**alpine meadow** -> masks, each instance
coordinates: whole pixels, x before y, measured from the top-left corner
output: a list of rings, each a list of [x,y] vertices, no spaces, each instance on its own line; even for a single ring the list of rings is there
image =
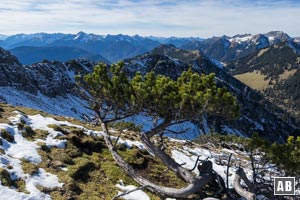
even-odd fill
[[[287,200],[298,199],[300,194],[300,71],[300,2],[293,0],[242,0],[191,0],[185,1],[173,0],[152,1],[130,0],[92,0],[46,1],[32,0],[16,1],[2,0],[0,4],[1,27],[0,38],[0,199],[15,200],[217,200]]]

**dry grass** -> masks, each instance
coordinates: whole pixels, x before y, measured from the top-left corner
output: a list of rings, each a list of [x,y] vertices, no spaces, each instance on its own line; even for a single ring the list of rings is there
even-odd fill
[[[239,74],[234,76],[236,78],[247,85],[252,88],[260,91],[265,89],[271,86],[269,85],[270,79],[264,79],[266,78],[265,75],[261,74],[261,72],[255,71],[251,72],[248,72],[243,74]]]
[[[262,56],[265,52],[269,50],[269,48],[265,48],[265,49],[260,50],[257,56],[258,57]]]
[[[284,73],[280,74],[279,77],[280,80],[286,80],[290,77],[294,75],[297,70],[295,69],[291,69],[293,70],[285,70]]]

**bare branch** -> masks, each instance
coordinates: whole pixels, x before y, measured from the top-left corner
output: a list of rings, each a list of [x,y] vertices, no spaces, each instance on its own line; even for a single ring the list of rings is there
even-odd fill
[[[166,118],[163,122],[154,128],[149,131],[146,132],[146,134],[147,134],[149,138],[153,137],[153,136],[162,132],[169,126],[170,126],[170,125],[172,121],[170,118]]]
[[[141,133],[141,140],[147,149],[155,155],[159,157],[166,165],[167,167],[178,175],[184,180],[187,182],[189,182],[193,180],[193,176],[191,172],[184,168],[179,164],[172,159],[172,158],[159,148],[152,143],[147,133]]]
[[[177,134],[181,134],[186,133],[189,129],[188,128],[180,131],[175,131],[168,129],[165,131],[166,133]]]
[[[194,166],[193,168],[188,171],[193,171],[197,166],[200,156],[198,156]]]
[[[228,179],[229,175],[229,171],[230,163],[232,155],[232,153],[231,153],[228,159],[227,167],[226,178],[226,182],[227,190],[229,190],[229,177]]]
[[[239,168],[236,172],[234,179],[234,188],[239,195],[247,199],[248,200],[254,200],[255,198],[255,194],[246,190],[241,186],[240,182],[243,176],[243,178],[245,178],[243,174],[245,174],[242,168]],[[249,179],[248,181],[247,176],[245,180],[243,179],[245,182],[247,186],[247,182],[249,185]]]
[[[151,191],[168,197],[181,198],[199,192],[199,190],[212,180],[212,164],[209,160],[203,163],[204,166],[211,166],[204,170],[204,171],[201,175],[196,177],[192,176],[187,180],[189,184],[185,187],[180,189],[161,186],[153,183],[146,179],[140,176],[133,167],[128,164],[118,153],[113,147],[112,141],[110,139],[108,135],[109,132],[105,123],[99,119],[102,129],[104,133],[104,139],[106,144],[114,159],[121,168],[131,177],[139,184],[143,186],[148,186],[147,188]],[[170,164],[176,163],[176,166],[170,166],[175,167],[174,171],[175,170],[179,169],[178,175],[179,174],[188,170],[179,170],[183,168],[177,163],[173,159]],[[170,165],[168,162],[167,165]],[[145,138],[149,139],[148,137]]]
[[[134,112],[124,115],[117,117],[119,116],[112,117],[114,118],[105,119],[105,123],[108,123],[120,120],[125,119],[132,116],[136,114],[137,113],[132,113]]]
[[[134,189],[120,194],[113,197],[112,200],[115,200],[121,197],[129,194],[136,191],[146,189],[144,188],[150,187],[146,185],[138,188],[136,188]]]
[[[114,150],[115,148],[118,143],[120,137],[123,132],[121,129],[120,133],[117,138],[114,145],[113,146]]]

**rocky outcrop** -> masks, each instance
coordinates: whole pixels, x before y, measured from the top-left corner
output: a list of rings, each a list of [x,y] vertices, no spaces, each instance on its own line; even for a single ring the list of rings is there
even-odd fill
[[[273,31],[265,34],[258,34],[254,35],[248,34],[240,35],[236,35],[232,37],[226,36],[208,38],[208,39],[201,41],[190,41],[180,46],[181,48],[191,50],[200,50],[204,52],[207,56],[211,57],[220,61],[226,61],[226,62],[241,58],[253,53],[259,49],[262,49],[270,46],[271,45],[275,44],[289,40],[293,41],[294,39],[289,37],[286,33],[279,31]]]
[[[65,63],[50,61],[45,60],[39,63],[34,64],[30,66],[25,66],[21,65],[17,58],[7,51],[1,48],[0,49],[0,86],[12,86],[18,89],[27,91],[33,94],[41,93],[49,97],[63,96],[69,93],[76,94],[77,90],[77,87],[75,83],[74,76],[78,74],[85,74],[91,71],[93,68],[94,63],[90,62],[86,60],[75,60]]]

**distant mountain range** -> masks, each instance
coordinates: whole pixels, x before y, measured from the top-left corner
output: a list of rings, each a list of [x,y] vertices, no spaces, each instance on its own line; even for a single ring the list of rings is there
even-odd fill
[[[80,48],[70,47],[61,46],[45,47],[23,46],[19,47],[17,47],[10,50],[10,52],[14,55],[19,58],[19,59],[22,64],[29,65],[33,63],[40,62],[45,59],[50,60],[52,60],[64,62],[68,61],[72,59],[83,58],[93,61],[108,63],[111,63],[108,60],[99,54],[94,54]]]
[[[247,34],[243,35],[215,37],[205,39],[197,37],[178,38],[176,37],[142,37],[137,35],[131,36],[119,34],[117,35],[104,35],[89,34],[82,32],[75,34],[66,34],[58,33],[50,34],[46,33],[24,34],[18,34],[10,36],[0,35],[0,46],[13,52],[23,64],[30,64],[34,62],[41,61],[40,58],[60,61],[64,61],[68,58],[79,58],[83,56],[86,58],[93,58],[93,60],[104,61],[112,63],[139,55],[149,51],[161,44],[171,44],[182,49],[193,50],[200,50],[207,56],[220,61],[229,61],[241,58],[255,52],[256,50],[268,47],[273,44],[287,40],[291,40],[299,44],[299,38],[291,38],[286,33],[278,31],[273,31],[268,33],[253,35]],[[52,53],[54,49],[48,47],[56,47],[57,52],[60,52],[60,56],[53,57]],[[37,50],[42,52],[38,54]],[[26,53],[31,51],[32,54]],[[31,48],[33,47],[41,47],[39,48]]]
[[[204,52],[207,56],[211,57],[220,61],[229,61],[241,58],[255,52],[259,49],[262,49],[281,42],[288,40],[299,42],[299,40],[292,38],[285,33],[280,31],[272,31],[265,34],[259,34],[253,35],[249,34],[241,35],[236,35],[232,37],[225,36],[219,37],[215,37],[211,38],[201,41],[190,41],[178,47],[190,50],[200,50]]]

